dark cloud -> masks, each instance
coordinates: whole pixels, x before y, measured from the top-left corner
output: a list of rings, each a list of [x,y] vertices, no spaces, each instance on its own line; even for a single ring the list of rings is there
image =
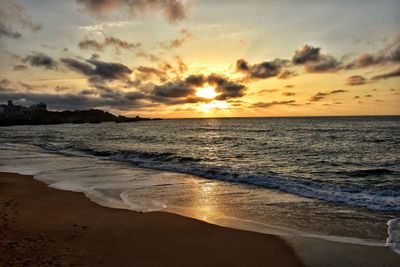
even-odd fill
[[[27,66],[20,64],[16,64],[18,65],[14,65],[13,68],[14,71],[22,71],[27,69]]]
[[[86,76],[94,76],[95,74],[94,67],[89,64],[75,59],[69,58],[62,58],[61,61],[62,62],[69,68]]]
[[[287,60],[277,59],[276,59],[272,61],[266,61],[258,64],[250,65],[247,61],[243,59],[239,59],[236,63],[236,71],[238,72],[245,73],[248,78],[257,79],[262,79],[279,76],[282,72],[283,71],[283,67],[287,66],[288,62]]]
[[[286,105],[297,106],[296,101],[294,100],[290,100],[288,101],[280,101],[266,102],[262,102],[254,103],[252,106],[252,107],[257,108],[268,108],[272,106],[279,105]]]
[[[205,83],[206,77],[205,79],[204,75],[189,75],[185,80],[187,83],[193,85],[191,86],[195,86],[199,87],[201,86]]]
[[[330,95],[342,93],[348,92],[345,90],[338,89],[340,90],[335,90],[328,92],[324,93],[320,92],[313,96],[308,100],[311,102],[316,102],[321,100],[325,98]]]
[[[86,62],[82,62],[78,60],[70,58],[62,58],[61,60],[67,67],[88,77],[88,80],[92,83],[101,83],[105,81],[120,80],[129,80],[129,77],[132,72],[130,68],[120,63],[113,63],[105,62],[93,59],[86,60]]]
[[[77,0],[77,3],[81,4],[86,10],[99,16],[105,16],[111,13],[117,9],[123,9],[127,10],[130,14],[134,16],[139,13],[145,13],[149,11],[161,11],[170,22],[175,22],[184,19],[187,15],[187,9],[181,0]]]
[[[377,65],[382,65],[400,63],[400,35],[396,39],[381,50],[373,53],[366,53],[362,54],[357,58],[351,62],[346,65],[346,69],[350,69],[361,68]]]
[[[318,61],[320,58],[320,48],[318,47],[314,47],[307,45],[306,44],[303,48],[295,51],[295,55],[293,56],[292,60],[294,64],[304,64],[310,62]]]
[[[105,108],[110,108],[124,110],[128,108],[137,108],[150,105],[149,104],[141,101],[143,97],[140,95],[136,97],[127,93],[119,95],[120,97],[109,98],[83,94],[56,94],[38,93],[16,92],[0,92],[0,102],[4,102],[8,100],[12,100],[23,105],[29,105],[43,102],[47,104],[50,109],[62,110],[67,109],[72,109]]]
[[[332,56],[328,55],[325,55],[320,52],[321,48],[308,45],[306,45],[302,48],[295,51],[295,55],[293,56],[292,61],[294,65],[304,65],[306,72],[313,73],[329,72],[336,71],[341,68],[341,62],[337,60]]]
[[[35,52],[30,55],[29,55],[22,59],[23,64],[24,63],[28,63],[32,66],[39,67],[43,67],[47,69],[57,69],[57,63],[54,59],[47,55],[43,53],[39,52]]]
[[[353,75],[355,76],[351,76],[347,79],[346,84],[351,86],[362,85],[367,83],[367,79],[362,76],[358,75]]]
[[[77,93],[64,93],[74,88],[62,86],[57,86],[54,90],[60,94],[37,93],[27,92],[25,87],[11,82],[5,79],[0,81],[0,100],[5,101],[9,99],[18,101],[27,105],[39,102],[45,102],[52,109],[107,108],[126,110],[151,106],[184,104],[189,103],[209,102],[213,100],[228,100],[238,98],[243,96],[246,88],[244,85],[238,84],[221,75],[213,74],[207,76],[201,75],[193,75],[189,76],[185,79],[179,79],[158,85],[150,83],[143,85],[137,83],[133,86],[138,87],[133,91],[126,91],[122,90],[123,87],[111,87],[106,83],[92,82],[92,80],[103,80],[126,79],[126,75],[130,74],[131,70],[125,66],[120,64],[102,62],[94,60],[88,60],[84,62],[75,59],[65,58],[60,60],[69,68],[86,76],[91,83],[91,87],[83,90]],[[214,86],[219,95],[213,99],[209,99],[196,96],[197,88],[208,85]]]
[[[4,0],[0,2],[0,40],[3,36],[14,39],[18,39],[22,37],[22,35],[19,30],[16,30],[13,28],[18,27],[29,30],[35,32],[41,29],[41,24],[34,23],[30,17],[26,12],[24,6],[12,0]]]
[[[244,96],[246,88],[247,87],[242,84],[240,84],[233,81],[230,81],[228,78],[218,74],[212,74],[207,77],[206,81],[211,85],[215,86],[215,91],[220,94],[214,99],[219,100],[226,100],[232,98],[238,98]]]
[[[163,97],[168,98],[181,98],[190,96],[194,96],[196,90],[188,84],[184,82],[179,81],[177,82],[169,82],[163,85],[159,86],[155,86],[153,92],[155,96]]]
[[[0,39],[3,36],[13,39],[18,39],[22,37],[22,35],[21,33],[17,31],[13,31],[5,26],[0,20]]]
[[[220,94],[214,98],[214,100],[225,100],[242,97],[245,93],[246,88],[243,84],[238,84],[221,75],[215,74],[211,74],[207,76],[201,75],[190,75],[183,80],[179,80],[172,82],[168,82],[162,85],[155,86],[152,92],[153,99],[159,102],[172,104],[206,102],[213,100],[213,99],[207,99],[195,96],[196,89],[207,84],[215,87],[215,91]]]
[[[83,89],[85,90],[81,90],[79,93],[79,95],[98,95],[98,90],[94,89]]]
[[[90,49],[100,51],[104,50],[107,47],[113,47],[118,51],[123,49],[126,50],[131,50],[141,46],[141,43],[130,43],[126,41],[110,36],[109,37],[105,37],[104,41],[99,42],[99,41],[92,39],[86,39],[78,43],[78,46],[82,49]]]
[[[372,76],[372,80],[378,80],[387,79],[391,78],[400,77],[400,68],[397,69],[393,71],[390,71],[390,72],[379,75],[377,75],[373,77]]]

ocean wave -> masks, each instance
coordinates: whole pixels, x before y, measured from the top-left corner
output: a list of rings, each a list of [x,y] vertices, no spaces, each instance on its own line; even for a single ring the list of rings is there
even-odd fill
[[[373,175],[375,176],[376,175],[393,174],[395,172],[392,170],[383,168],[379,168],[377,169],[364,169],[351,171],[343,172],[340,173],[344,174],[354,177],[363,177]]]
[[[400,212],[400,196],[399,191],[395,188],[382,189],[378,191],[369,190],[352,186],[346,186],[320,181],[287,176],[283,176],[273,172],[264,173],[250,172],[242,172],[230,169],[229,166],[221,166],[207,165],[207,160],[185,156],[180,156],[170,152],[159,153],[153,152],[147,152],[131,150],[127,151],[114,151],[98,150],[82,148],[78,150],[65,149],[60,147],[56,150],[54,146],[41,147],[48,151],[71,155],[71,154],[92,156],[131,164],[138,167],[188,174],[209,179],[214,179],[274,189],[304,197],[325,201],[344,204],[379,211]],[[376,175],[390,174],[394,172],[389,169],[363,169],[345,173],[348,175],[358,177]]]
[[[182,157],[170,152],[166,153],[144,152],[131,150],[127,151],[112,151],[81,148],[77,150],[70,146],[65,146],[54,144],[39,147],[48,152],[72,156],[87,156],[131,164],[138,167],[173,172],[188,174],[209,179],[213,179],[273,189],[300,196],[329,202],[338,203],[380,211],[395,212],[400,212],[400,192],[399,187],[392,185],[382,187],[376,186],[372,186],[368,188],[349,185],[330,183],[325,181],[321,181],[283,175],[273,172],[263,172],[235,169],[228,165],[223,166],[210,164],[208,159],[201,159],[188,156]],[[357,175],[365,175],[369,177],[394,172],[389,169],[362,169],[355,171]],[[15,149],[15,146],[9,146],[8,149]]]

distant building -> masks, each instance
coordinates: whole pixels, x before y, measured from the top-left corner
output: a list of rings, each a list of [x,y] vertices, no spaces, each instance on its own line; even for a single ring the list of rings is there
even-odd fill
[[[17,115],[26,114],[33,111],[47,111],[47,105],[43,103],[39,103],[35,105],[30,106],[29,108],[19,105],[14,105],[12,101],[8,101],[7,104],[4,104],[0,105],[0,114],[3,115],[9,116],[10,115]]]

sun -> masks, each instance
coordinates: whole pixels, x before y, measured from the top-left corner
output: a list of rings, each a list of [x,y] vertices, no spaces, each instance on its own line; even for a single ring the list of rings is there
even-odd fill
[[[211,99],[217,96],[218,94],[215,90],[215,88],[210,86],[208,86],[206,87],[198,88],[196,92],[196,96],[204,98]]]

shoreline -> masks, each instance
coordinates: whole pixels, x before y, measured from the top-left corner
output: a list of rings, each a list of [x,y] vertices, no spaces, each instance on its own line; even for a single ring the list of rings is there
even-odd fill
[[[78,262],[84,259],[86,267],[100,263],[105,266],[112,266],[117,260],[121,264],[139,260],[140,264],[148,266],[183,266],[194,263],[193,258],[199,265],[212,266],[220,265],[241,266],[245,265],[264,266],[267,260],[270,266],[354,266],[358,264],[365,266],[398,266],[400,257],[387,247],[372,247],[364,245],[349,244],[306,237],[280,236],[229,228],[163,211],[141,213],[128,210],[103,207],[91,201],[82,193],[53,189],[31,176],[0,172],[0,204],[2,208],[0,222],[10,225],[10,220],[6,218],[11,215],[11,235],[6,246],[0,242],[0,249],[6,249],[7,253],[3,253],[22,263],[31,256],[15,258],[11,252],[15,242],[24,244],[35,235],[40,239],[32,238],[43,247],[55,243],[59,245],[56,252],[61,255],[52,264],[69,265],[74,261]],[[137,251],[146,250],[140,256],[127,253],[132,245]],[[117,258],[108,259],[110,243]],[[44,249],[43,254],[53,257],[52,250]],[[176,256],[186,251],[190,252],[190,257]],[[17,209],[22,205],[22,209],[30,210],[25,215]],[[66,204],[75,203],[74,208],[66,208]],[[172,231],[164,225],[159,225],[160,221],[172,227]],[[165,247],[171,245],[176,248],[163,251]],[[121,217],[131,223],[114,220]],[[50,218],[44,219],[49,212],[54,215]],[[72,244],[76,251],[68,252]],[[14,207],[15,211],[7,210],[7,207]],[[43,231],[49,240],[43,239]],[[162,241],[155,236],[163,236]],[[13,233],[16,240],[11,240]]]

